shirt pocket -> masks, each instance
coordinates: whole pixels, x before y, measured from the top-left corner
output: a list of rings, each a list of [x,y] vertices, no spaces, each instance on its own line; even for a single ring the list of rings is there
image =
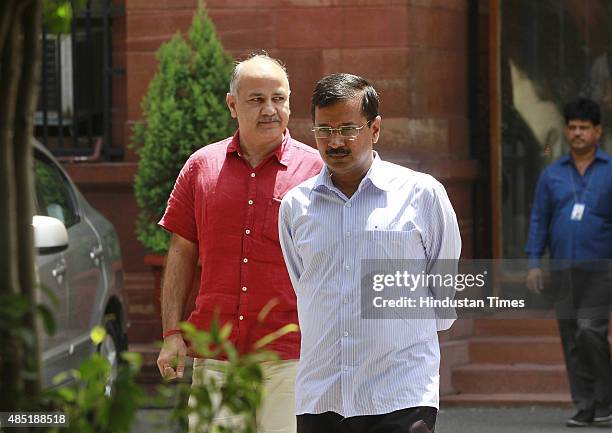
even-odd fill
[[[602,190],[597,192],[597,196],[594,201],[596,204],[593,211],[596,215],[607,218],[612,218],[612,187],[609,188],[602,188]]]
[[[402,259],[425,259],[425,253],[419,229],[412,229],[408,231],[380,230],[369,230],[365,231],[365,237],[367,244],[367,254],[366,258],[375,260]]]
[[[279,233],[278,222],[281,199],[272,197],[268,202],[265,217],[262,234],[266,238],[274,241],[279,243]]]

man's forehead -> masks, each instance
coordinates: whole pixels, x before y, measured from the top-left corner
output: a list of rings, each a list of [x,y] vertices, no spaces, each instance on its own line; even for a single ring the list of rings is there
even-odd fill
[[[249,92],[259,87],[264,88],[269,92],[269,88],[276,85],[282,91],[289,92],[289,85],[287,76],[283,69],[272,61],[261,59],[252,59],[244,63],[241,67],[237,84],[238,89]]]
[[[362,112],[361,101],[356,98],[351,98],[353,99],[342,100],[330,105],[323,107],[315,107],[315,122],[324,121],[333,118],[334,121],[344,124],[352,124],[364,117]]]
[[[249,96],[265,96],[270,94],[274,95],[278,95],[285,96],[288,94],[288,90],[285,86],[281,86],[273,87],[268,86],[265,88],[258,86],[245,86],[242,91]]]
[[[239,93],[251,95],[259,94],[263,95],[274,94],[287,95],[289,92],[289,85],[286,79],[280,77],[243,75],[240,79],[237,86]]]

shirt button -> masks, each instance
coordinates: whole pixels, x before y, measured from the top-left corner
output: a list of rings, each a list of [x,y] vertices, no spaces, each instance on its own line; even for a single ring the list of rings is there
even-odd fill
[[[348,330],[347,332],[346,330],[343,334],[344,337],[347,337],[349,334]]]
[[[244,320],[244,316],[242,315],[240,315],[239,318],[240,321],[243,321]]]
[[[346,233],[346,237],[350,237],[351,235],[351,234],[348,230]]]
[[[348,208],[350,208],[352,206],[350,202],[347,202],[345,206]]]
[[[345,265],[345,270],[350,271],[351,268],[350,265]]]
[[[244,288],[243,286],[241,290],[244,292],[248,292],[246,291],[248,290],[246,286]]]
[[[243,262],[246,263],[248,263],[248,258],[243,258]]]
[[[245,232],[248,236],[251,232],[250,229],[246,229]]]
[[[348,372],[349,369],[346,365],[344,368],[343,366],[343,371]]]
[[[251,205],[253,205],[254,201],[253,203],[253,200],[248,200],[248,204]]]
[[[349,300],[348,298],[344,298],[343,301],[344,304],[346,304],[350,301]]]
[[[253,178],[257,177],[256,176],[256,173],[253,172],[253,174],[252,172],[250,176]]]

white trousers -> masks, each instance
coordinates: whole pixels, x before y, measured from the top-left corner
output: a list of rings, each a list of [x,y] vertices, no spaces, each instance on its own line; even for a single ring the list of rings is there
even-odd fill
[[[257,433],[296,433],[295,396],[294,389],[298,360],[268,361],[262,364],[264,378],[262,403],[256,414]],[[205,377],[212,377],[218,381],[222,381],[224,376],[224,369],[225,361],[196,358],[193,365],[192,387],[198,386],[204,383]],[[241,416],[222,411],[214,419],[215,425],[225,426],[231,429],[243,425]],[[189,418],[189,433],[199,433],[197,429],[198,419],[197,413],[192,413]],[[192,408],[196,404],[193,395],[188,403]]]

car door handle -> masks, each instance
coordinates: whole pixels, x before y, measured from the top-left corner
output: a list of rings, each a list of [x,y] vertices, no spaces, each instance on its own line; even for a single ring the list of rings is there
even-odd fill
[[[57,280],[59,284],[61,284],[63,280],[64,276],[66,272],[66,267],[64,263],[59,263],[51,272],[52,276]]]
[[[90,251],[90,258],[93,260],[102,256],[103,252],[103,248],[99,246],[95,247]]]
[[[90,257],[94,262],[96,266],[98,266],[100,262],[100,258],[103,254],[103,248],[100,246],[96,246],[91,250],[89,255]]]

